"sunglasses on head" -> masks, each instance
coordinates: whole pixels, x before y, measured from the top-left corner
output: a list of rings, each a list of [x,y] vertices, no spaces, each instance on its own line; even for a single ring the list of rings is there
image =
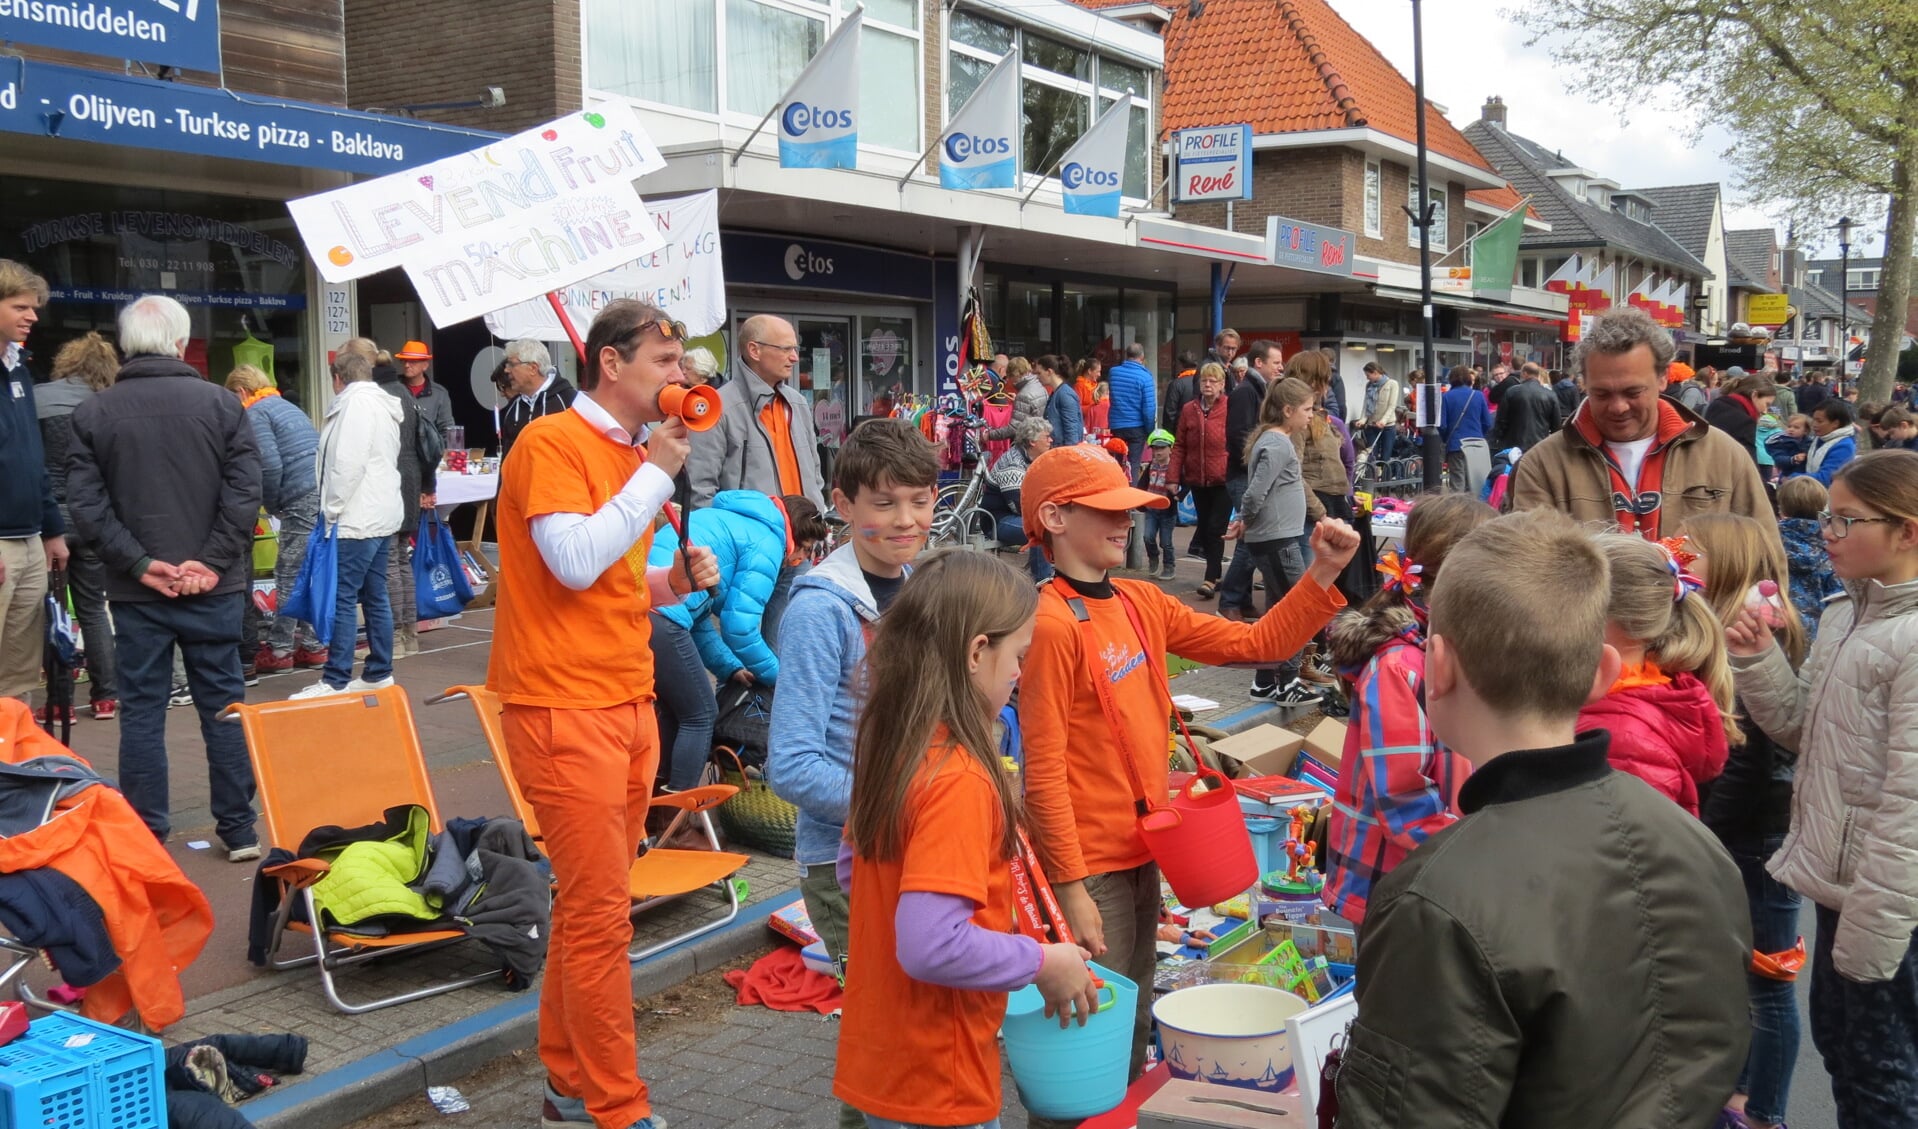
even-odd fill
[[[648,330],[655,330],[664,341],[685,341],[689,339],[689,334],[683,322],[671,319],[649,319],[639,323],[620,338],[618,343],[622,346],[642,335]]]

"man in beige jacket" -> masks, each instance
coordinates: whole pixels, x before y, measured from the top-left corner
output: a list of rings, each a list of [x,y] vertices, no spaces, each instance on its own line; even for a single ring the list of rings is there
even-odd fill
[[[1702,513],[1730,512],[1757,518],[1777,535],[1771,507],[1753,459],[1737,442],[1679,404],[1660,395],[1674,348],[1671,336],[1640,309],[1620,307],[1589,323],[1574,353],[1573,367],[1584,374],[1587,398],[1567,424],[1521,457],[1512,482],[1514,509],[1554,507],[1582,523],[1598,524],[1655,539],[1672,534],[1687,517]]]

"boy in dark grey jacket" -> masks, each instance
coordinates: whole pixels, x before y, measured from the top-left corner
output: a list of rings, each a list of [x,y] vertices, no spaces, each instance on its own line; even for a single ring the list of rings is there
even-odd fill
[[[1579,707],[1617,679],[1621,660],[1604,641],[1608,566],[1588,536],[1557,512],[1542,510],[1504,517],[1477,528],[1451,551],[1431,597],[1424,696],[1433,733],[1476,767],[1458,796],[1464,818],[1424,843],[1379,883],[1359,938],[1357,1012],[1336,1084],[1343,1128],[1418,1125],[1553,1129],[1701,1129],[1712,1124],[1738,1080],[1751,1036],[1745,973],[1752,955],[1748,908],[1738,870],[1704,825],[1636,778],[1609,768],[1605,731],[1574,733]]]

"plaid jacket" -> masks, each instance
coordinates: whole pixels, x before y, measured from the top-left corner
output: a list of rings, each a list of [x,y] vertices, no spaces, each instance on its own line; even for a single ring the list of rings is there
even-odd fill
[[[1339,915],[1359,925],[1376,882],[1429,837],[1458,820],[1457,791],[1470,771],[1468,762],[1438,745],[1430,731],[1423,707],[1424,650],[1422,632],[1415,624],[1382,645],[1354,678],[1351,697],[1352,715],[1328,827],[1325,902]]]

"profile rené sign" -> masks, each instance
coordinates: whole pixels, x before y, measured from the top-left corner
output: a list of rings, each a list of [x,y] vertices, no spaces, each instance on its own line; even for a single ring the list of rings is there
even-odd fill
[[[1252,145],[1252,133],[1249,124],[1175,130],[1173,141],[1174,173],[1172,190],[1174,201],[1181,202],[1246,200],[1252,197],[1250,180]]]
[[[218,0],[0,0],[0,39],[87,54],[216,73],[221,71]]]
[[[348,187],[291,201],[287,205],[323,278],[338,283],[394,267],[403,267],[436,326],[447,326],[601,274],[659,250],[664,243],[632,181],[665,165],[663,158],[629,106],[608,103],[456,156]]]

